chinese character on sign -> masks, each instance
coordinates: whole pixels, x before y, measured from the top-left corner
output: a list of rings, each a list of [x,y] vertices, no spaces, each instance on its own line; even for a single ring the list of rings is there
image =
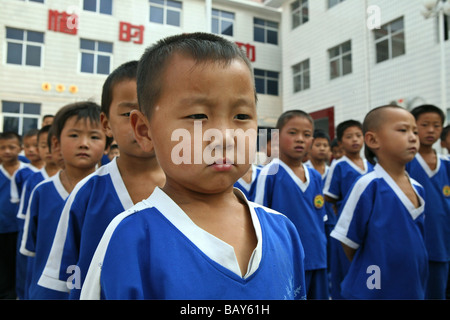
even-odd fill
[[[71,14],[64,12],[59,12],[56,10],[49,10],[48,19],[48,30],[70,34],[75,35],[77,34],[78,26],[78,17],[75,13]]]
[[[143,44],[144,26],[142,25],[138,26],[125,22],[120,22],[119,33],[119,40],[122,41],[128,42],[132,39],[137,39],[132,42],[138,44]]]
[[[253,62],[256,60],[255,55],[255,46],[247,43],[248,44],[245,44],[241,42],[236,42],[237,45],[246,52],[246,55],[248,59],[252,62]]]

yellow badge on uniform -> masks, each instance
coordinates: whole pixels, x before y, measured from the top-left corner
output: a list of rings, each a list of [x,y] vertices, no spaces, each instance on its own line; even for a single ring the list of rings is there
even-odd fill
[[[443,193],[445,197],[449,197],[450,195],[450,186],[446,185],[448,186],[444,186],[443,191]]]
[[[314,199],[314,204],[317,209],[321,209],[323,207],[324,203],[324,197],[321,195],[317,195]]]

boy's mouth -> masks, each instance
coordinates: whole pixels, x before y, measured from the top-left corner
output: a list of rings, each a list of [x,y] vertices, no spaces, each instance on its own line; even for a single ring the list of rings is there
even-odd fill
[[[208,165],[213,168],[215,170],[219,172],[224,172],[229,171],[232,169],[233,165],[233,161],[227,158],[216,159],[211,165]]]

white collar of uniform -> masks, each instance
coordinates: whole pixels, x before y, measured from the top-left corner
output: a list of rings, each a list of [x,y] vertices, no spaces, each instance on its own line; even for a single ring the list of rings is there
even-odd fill
[[[441,162],[440,156],[436,154],[437,158],[437,162],[435,170],[431,170],[430,168],[424,159],[420,154],[421,153],[417,153],[416,156],[417,159],[419,163],[423,169],[427,174],[429,178],[431,178],[440,170]]]
[[[288,173],[291,178],[297,185],[301,190],[303,192],[305,192],[309,185],[310,181],[310,176],[309,171],[307,167],[304,163],[301,163],[305,173],[305,182],[302,181],[293,171],[289,166],[280,159],[278,158],[277,158],[272,161],[272,163],[277,164],[278,164],[285,169],[284,170]]]
[[[58,173],[51,177],[50,178],[49,180],[53,182],[56,189],[58,193],[64,201],[65,200],[66,200],[69,195],[69,194],[65,188],[64,187],[61,180],[60,175],[62,171],[59,171]]]
[[[114,157],[108,164],[104,165],[110,175],[112,182],[120,201],[122,205],[125,210],[132,207],[134,204],[125,185],[117,164],[117,157]]]
[[[367,160],[365,159],[363,159],[364,170],[363,170],[358,166],[349,158],[345,155],[338,160],[340,161],[344,161],[348,163],[352,168],[361,174],[364,174],[368,172],[368,167]]]
[[[409,212],[414,220],[418,217],[424,212],[425,204],[424,199],[420,196],[416,190],[413,185],[418,183],[411,179],[406,170],[405,173],[410,181],[411,185],[419,200],[420,206],[416,208],[411,201],[400,188],[397,184],[381,165],[375,164],[374,171],[376,172],[377,176],[383,178],[390,187],[395,193],[400,200]]]
[[[238,262],[233,247],[196,225],[180,207],[163,191],[157,187],[149,198],[143,201],[147,206],[156,208],[179,230],[204,253],[211,259],[237,275],[242,277]],[[252,275],[258,269],[262,256],[262,233],[260,223],[253,206],[247,200],[241,191],[234,187],[234,194],[246,203],[249,209],[257,239],[257,245],[253,252],[248,265],[247,272],[243,278],[245,279]]]
[[[10,175],[8,171],[4,168],[2,164],[0,164],[0,172],[1,170],[3,174],[10,180],[11,180],[13,176]],[[13,173],[15,173],[19,170],[23,168],[28,166],[27,164],[20,161],[19,162],[19,168]]]

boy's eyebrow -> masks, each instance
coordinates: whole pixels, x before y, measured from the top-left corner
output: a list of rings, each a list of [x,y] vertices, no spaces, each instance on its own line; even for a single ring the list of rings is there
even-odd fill
[[[138,102],[137,101],[135,102],[122,101],[124,102],[120,102],[118,105],[118,106],[125,107],[136,107],[138,106]]]
[[[89,129],[87,130],[89,133],[96,132],[103,132],[103,130],[102,129],[98,129],[92,128],[94,129]],[[74,128],[70,128],[66,131],[71,132],[81,132],[86,130],[83,130],[82,130]]]

